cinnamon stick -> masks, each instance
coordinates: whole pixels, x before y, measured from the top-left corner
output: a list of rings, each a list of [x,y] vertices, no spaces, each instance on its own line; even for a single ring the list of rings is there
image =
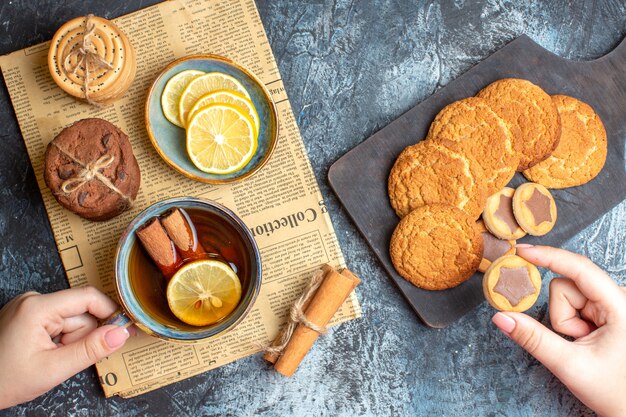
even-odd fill
[[[361,281],[347,269],[340,274],[333,270],[328,273],[314,296],[305,311],[306,318],[315,325],[325,327],[351,292]],[[291,377],[320,334],[301,323],[297,327],[282,354],[275,364],[275,370],[287,377]]]
[[[272,351],[269,351],[264,354],[263,359],[273,364],[277,361],[280,356],[280,353]],[[275,347],[280,345],[286,328],[282,328],[277,335],[270,346]],[[334,270],[330,265],[324,264],[321,268],[324,273],[324,281],[329,273]],[[313,299],[317,293],[317,290],[303,305],[302,309],[305,313],[308,307]]]
[[[196,229],[188,215],[183,209],[178,208],[174,208],[163,215],[160,220],[170,238],[185,261],[190,261],[207,258],[205,249],[199,241]]]
[[[136,234],[148,254],[163,274],[165,278],[169,280],[180,267],[182,264],[182,260],[170,238],[158,218],[153,218],[149,220],[137,230]]]

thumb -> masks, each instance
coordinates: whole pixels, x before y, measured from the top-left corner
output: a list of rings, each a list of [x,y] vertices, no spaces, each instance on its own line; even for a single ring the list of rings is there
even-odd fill
[[[129,332],[125,327],[121,327],[114,325],[106,325],[96,329],[83,338],[72,343],[50,351],[47,366],[52,370],[48,375],[56,380],[52,382],[56,385],[66,380],[74,375],[108,356],[123,346],[129,336]]]
[[[565,359],[571,354],[572,344],[556,334],[534,319],[522,313],[506,312],[499,312],[492,317],[493,323],[503,332],[524,349],[542,363],[553,373],[558,377],[561,373],[563,365],[568,362]]]

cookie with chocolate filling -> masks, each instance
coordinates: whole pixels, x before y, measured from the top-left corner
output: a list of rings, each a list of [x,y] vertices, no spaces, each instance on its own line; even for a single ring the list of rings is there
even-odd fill
[[[483,291],[486,299],[493,307],[501,311],[523,312],[533,306],[538,298],[541,288],[541,276],[538,270],[535,266],[524,259],[515,255],[509,255],[497,259],[486,271],[483,278]]]
[[[500,239],[492,234],[485,226],[483,221],[479,220],[477,224],[481,231],[483,239],[483,250],[482,259],[478,269],[481,272],[485,272],[491,264],[493,262],[500,257],[508,255],[514,255],[516,252],[516,240],[506,240]]]
[[[516,190],[510,187],[506,187],[492,195],[487,199],[482,218],[487,229],[498,238],[508,240],[516,240],[526,235],[526,233],[518,224],[514,215],[512,205],[512,198]]]
[[[550,193],[544,186],[534,183],[525,183],[516,189],[512,199],[513,211],[516,220],[520,227],[529,234],[535,236],[541,236],[547,234],[555,225],[557,218],[557,210],[555,201]]]
[[[101,221],[113,218],[129,208],[136,197],[140,183],[140,170],[127,135],[114,125],[103,119],[92,118],[81,120],[62,130],[48,145],[45,156],[44,178],[53,195],[61,205],[79,216],[90,220]]]
[[[587,183],[597,176],[604,166],[607,155],[607,137],[603,124],[598,115],[590,106],[574,98],[562,95],[554,95],[551,100],[555,103],[561,119],[562,127],[560,142],[552,154],[547,159],[524,171],[523,175],[531,181],[539,183],[548,188],[563,188],[581,185]]]
[[[467,280],[477,269],[482,257],[483,243],[480,231],[474,219],[456,207],[439,204],[434,204],[416,208],[401,220],[391,237],[390,252],[392,263],[401,276],[418,287],[429,290],[441,290],[454,287]]]
[[[427,140],[441,145],[478,163],[483,168],[486,191],[487,195],[491,195],[507,185],[515,173],[520,157],[514,146],[513,138],[505,122],[490,106],[486,100],[474,97],[470,97],[455,102],[442,109],[437,115],[431,125],[428,133]]]
[[[399,156],[391,170],[388,182],[388,191],[391,204],[399,217],[404,217],[412,210],[418,207],[435,203],[448,204],[456,207],[464,211],[474,219],[478,218],[483,210],[486,198],[486,182],[482,168],[477,162],[460,153],[456,153],[442,146],[429,141],[421,141],[415,145],[405,148]]]
[[[493,109],[505,122],[514,138],[514,145],[518,152],[520,159],[516,170],[523,171],[535,165],[549,157],[558,145],[561,133],[561,123],[556,106],[549,95],[542,88],[526,80],[509,78],[499,80],[489,85],[479,92],[476,96],[486,100]]]

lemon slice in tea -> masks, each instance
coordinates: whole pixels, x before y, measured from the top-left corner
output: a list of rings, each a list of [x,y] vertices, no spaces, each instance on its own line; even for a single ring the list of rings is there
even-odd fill
[[[168,284],[166,294],[169,307],[173,314],[182,321],[192,326],[206,326],[220,321],[232,312],[239,303],[242,291],[240,280],[234,271],[225,263],[214,260],[200,260],[185,265],[177,271]]]
[[[197,112],[190,121],[187,130],[187,151],[191,160],[197,168],[205,172],[215,174],[228,174],[240,170],[251,160],[256,151],[258,143],[253,121],[234,106],[226,104],[211,104]]]
[[[210,72],[196,78],[190,82],[182,93],[179,103],[179,120],[182,125],[186,125],[188,113],[196,102],[196,101],[206,94],[219,90],[231,90],[241,94],[249,99],[249,94],[240,82],[230,75],[218,72]]]
[[[161,96],[161,104],[164,115],[170,122],[180,127],[184,127],[180,124],[179,106],[180,99],[183,92],[191,80],[206,73],[196,70],[185,70],[175,75],[168,80]]]
[[[230,104],[238,108],[243,113],[250,117],[254,123],[256,135],[258,135],[260,124],[260,120],[254,104],[247,98],[239,93],[228,90],[220,90],[203,95],[196,103],[195,103],[189,112],[187,119],[187,124],[199,110],[213,103]]]

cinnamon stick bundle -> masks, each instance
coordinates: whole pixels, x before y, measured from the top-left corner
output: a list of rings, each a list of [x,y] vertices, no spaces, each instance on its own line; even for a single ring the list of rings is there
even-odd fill
[[[168,280],[172,277],[181,266],[185,263],[203,259],[215,259],[231,265],[221,254],[217,249],[202,244],[198,236],[197,230],[187,212],[181,208],[174,208],[164,213],[161,217],[154,217],[148,220],[137,230],[136,234],[150,257]]]
[[[196,229],[188,215],[183,209],[178,208],[174,208],[163,215],[160,220],[170,238],[185,261],[191,261],[206,258],[206,253],[204,248],[198,238]]]
[[[265,360],[273,364],[280,358],[281,352],[277,351],[279,349],[270,349],[265,352],[263,357]],[[279,347],[283,340],[285,332],[288,328],[283,328],[278,334],[270,346],[270,348],[275,348]],[[329,265],[325,264],[320,268],[323,275],[322,281],[326,276],[326,275],[335,270]],[[314,294],[313,294],[305,300],[301,308],[305,313],[313,298]],[[308,286],[314,285],[312,281]]]
[[[281,353],[277,353],[270,351],[264,355],[265,359],[274,364],[275,369],[283,376],[291,377],[320,334],[319,329],[324,329],[336,312],[356,286],[360,283],[360,279],[345,268],[340,274],[328,266],[322,268],[325,273],[323,280],[314,294],[310,297],[309,301],[304,303],[301,309],[304,314],[305,319],[298,323]],[[271,345],[275,347],[281,344],[284,334],[281,332]]]
[[[183,261],[178,253],[174,244],[170,239],[166,231],[158,218],[151,218],[136,231],[136,234],[148,254],[163,274],[165,278],[169,280],[182,265]]]

